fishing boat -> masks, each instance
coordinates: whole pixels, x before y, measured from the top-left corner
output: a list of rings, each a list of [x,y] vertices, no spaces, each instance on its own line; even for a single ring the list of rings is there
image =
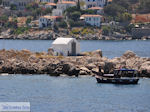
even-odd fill
[[[128,69],[118,69],[113,71],[115,72],[112,74],[105,74],[97,75],[95,76],[98,83],[106,83],[121,84],[137,84],[139,80],[139,78],[137,78],[137,71],[136,70]]]

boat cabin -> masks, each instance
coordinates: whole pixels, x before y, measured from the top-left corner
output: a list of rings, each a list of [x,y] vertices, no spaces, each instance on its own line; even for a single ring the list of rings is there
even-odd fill
[[[114,71],[114,77],[136,77],[137,75],[137,71],[133,69],[117,69],[115,70]]]

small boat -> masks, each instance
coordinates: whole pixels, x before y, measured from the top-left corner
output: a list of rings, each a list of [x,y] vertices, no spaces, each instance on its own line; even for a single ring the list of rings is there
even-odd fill
[[[109,74],[97,75],[95,76],[98,83],[106,83],[121,84],[137,84],[139,80],[139,78],[137,78],[136,71],[137,70],[125,69],[116,69],[118,70],[114,70],[114,74]]]
[[[10,74],[6,73],[1,73],[0,76],[8,76]]]

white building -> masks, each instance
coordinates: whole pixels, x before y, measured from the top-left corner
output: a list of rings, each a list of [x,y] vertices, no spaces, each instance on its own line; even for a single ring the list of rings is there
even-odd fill
[[[54,54],[58,56],[58,55],[69,56],[74,56],[79,54],[80,52],[80,43],[74,38],[67,38],[59,37],[61,38],[57,38],[52,44],[52,49],[54,50]]]
[[[50,26],[52,24],[51,17],[52,16],[43,16],[39,18],[39,28],[42,28]]]
[[[53,9],[52,12],[52,16],[63,16],[63,11],[60,9]]]
[[[57,3],[57,9],[60,9],[64,11],[65,10],[70,7],[76,6],[76,2],[70,1],[61,1]]]
[[[62,18],[61,16],[41,16],[39,19],[39,28],[42,28],[54,25],[54,23],[58,20]]]
[[[104,7],[106,5],[107,1],[108,0],[85,0],[85,5],[86,9],[93,7]]]
[[[46,5],[45,3],[45,8],[52,8],[56,7],[56,4],[54,3],[47,3]]]
[[[51,2],[49,3],[54,3],[54,0],[40,0],[38,1],[44,3]]]
[[[86,23],[91,25],[94,26],[100,27],[102,19],[102,16],[100,15],[83,15],[79,18],[82,19],[86,22]]]
[[[52,11],[52,15],[55,16],[62,16],[64,11],[65,10],[70,7],[76,6],[76,2],[70,1],[59,1],[57,4],[57,8]]]

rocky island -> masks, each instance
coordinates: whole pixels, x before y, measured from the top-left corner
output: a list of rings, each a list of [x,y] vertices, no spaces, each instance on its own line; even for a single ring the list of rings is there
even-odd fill
[[[70,76],[85,75],[89,75],[93,76],[99,73],[99,66],[101,66],[104,73],[112,73],[114,69],[123,68],[135,69],[138,70],[138,73],[140,77],[150,77],[150,58],[146,58],[137,56],[134,52],[130,51],[125,52],[121,57],[117,57],[112,59],[108,59],[108,58],[102,56],[102,51],[98,50],[90,52],[85,52],[81,53],[81,56],[70,56],[66,57],[62,56],[54,56],[52,52],[48,51],[47,53],[45,52],[32,52],[28,50],[23,50],[19,51],[13,50],[8,50],[2,49],[4,50],[0,50],[0,73],[17,74],[46,74],[56,76],[65,75],[63,74]]]

